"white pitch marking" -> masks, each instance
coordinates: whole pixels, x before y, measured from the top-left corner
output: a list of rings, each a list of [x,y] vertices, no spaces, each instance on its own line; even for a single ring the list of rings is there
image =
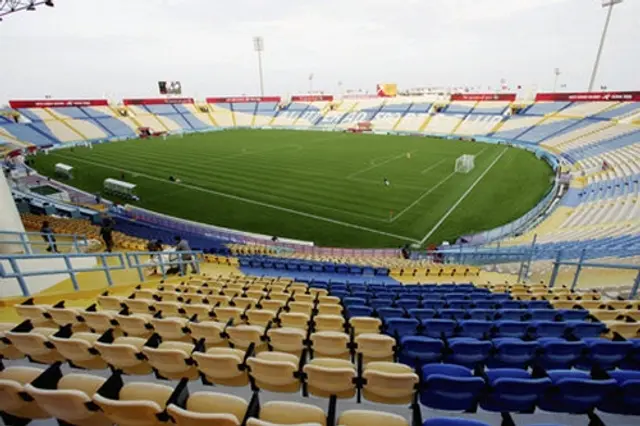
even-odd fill
[[[426,191],[417,199],[395,216],[392,217],[389,222],[392,223],[394,222],[412,208],[421,201],[427,196],[451,178],[456,172],[452,172],[435,185]]]
[[[425,243],[428,238],[437,230],[452,213],[458,206],[493,167],[501,158],[506,152],[509,148],[505,148],[493,161],[462,195],[456,202],[445,214],[438,222],[420,242],[421,245]]]
[[[354,177],[365,172],[381,166],[391,162],[400,158],[406,156],[406,152],[404,152],[400,154],[387,160],[380,163],[376,164],[355,172],[347,176],[347,180]],[[415,151],[410,151],[410,153],[414,153],[418,151],[419,150],[413,150]]]
[[[424,174],[433,169],[441,164],[445,161],[446,161],[446,158],[444,158],[442,159],[436,163],[430,166],[422,171],[421,174]]]
[[[419,241],[411,237],[399,235],[359,225],[328,218],[305,212],[259,201],[239,196],[183,183],[174,183],[174,185],[178,185],[183,187],[232,199],[244,202],[294,214],[351,228],[387,236],[403,240],[415,242]],[[118,171],[123,171],[129,173],[134,173],[133,171],[115,167],[92,161],[70,157],[55,153],[50,155],[52,155],[101,167]],[[167,180],[147,174],[136,172],[138,176],[145,177],[149,179],[164,182]]]

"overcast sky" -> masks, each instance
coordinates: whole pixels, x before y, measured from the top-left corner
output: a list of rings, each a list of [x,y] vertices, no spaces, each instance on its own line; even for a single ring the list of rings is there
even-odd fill
[[[572,92],[586,89],[606,15],[598,0],[181,0],[55,0],[56,7],[10,15],[0,25],[0,104],[9,99],[28,98],[106,97],[115,98],[157,95],[157,80],[182,80],[185,96],[258,94],[259,88],[256,55],[253,51],[252,36],[262,35],[265,41],[264,66],[266,94],[306,93],[309,86],[308,75],[313,72],[315,90],[337,91],[339,80],[344,88],[373,90],[378,82],[395,82],[400,87],[466,85],[498,86],[502,77],[511,85],[537,85],[543,89],[552,89],[555,67],[562,69],[560,80]],[[615,8],[597,85],[605,84],[612,90],[640,90],[640,0],[627,0]]]

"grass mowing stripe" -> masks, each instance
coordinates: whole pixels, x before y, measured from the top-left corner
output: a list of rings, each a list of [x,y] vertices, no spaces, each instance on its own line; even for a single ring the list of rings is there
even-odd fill
[[[456,202],[445,214],[427,234],[420,242],[421,245],[425,243],[430,236],[437,230],[458,206],[471,192],[485,176],[501,158],[507,152],[508,148],[505,148],[493,161],[484,171],[472,184],[462,195]]]
[[[175,185],[180,186],[202,192],[207,192],[216,195],[247,203],[282,211],[310,218],[360,230],[396,238],[397,239],[418,242],[418,240],[411,237],[404,236],[370,228],[356,224],[341,221],[316,215],[309,213],[258,201],[221,192],[182,183],[175,183]],[[92,164],[96,166],[118,170],[117,168],[96,163],[87,160],[75,158],[76,160],[88,164]],[[154,180],[160,180],[164,182],[166,180],[142,173],[137,173],[141,176]],[[63,158],[65,156],[51,154]]]
[[[450,179],[456,172],[452,172],[435,185],[425,192],[418,198],[405,208],[397,215],[391,217],[390,222],[393,223],[401,217],[408,211],[416,205],[426,197]]]
[[[397,156],[391,158],[387,160],[380,163],[375,164],[371,166],[355,172],[351,174],[346,177],[347,179],[352,178],[363,173],[368,171],[379,167],[389,163],[402,157],[407,155],[405,151]],[[415,151],[411,151],[411,153],[417,152],[417,150],[413,150]]]

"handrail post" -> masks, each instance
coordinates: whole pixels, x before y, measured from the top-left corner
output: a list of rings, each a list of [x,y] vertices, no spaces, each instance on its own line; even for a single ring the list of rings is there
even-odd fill
[[[76,253],[80,253],[80,251],[78,243],[77,235],[75,234],[73,234],[73,248],[75,249]]]
[[[80,290],[79,285],[75,271],[68,256],[67,255],[63,255],[63,259],[67,268],[67,273],[68,271],[73,286],[76,292]]]
[[[575,273],[571,288],[571,291],[574,291],[577,286],[578,281],[583,265],[584,260],[586,255],[586,248],[582,250],[578,263]]]
[[[144,282],[145,280],[144,272],[140,266],[140,263],[138,253],[134,253],[133,255],[135,263],[134,267],[135,267],[138,273],[139,278],[141,282]]]
[[[531,246],[529,256],[527,261],[524,267],[523,273],[522,282],[525,283],[528,281],[528,277],[532,262],[534,257],[537,239],[538,234],[534,234],[533,240]]]
[[[13,271],[16,276],[16,279],[20,288],[22,292],[25,297],[31,296],[28,286],[22,274],[19,266],[16,259],[10,258],[9,261],[11,267]]]
[[[159,264],[163,279],[166,279],[166,273],[164,260],[161,254],[159,256]],[[160,253],[162,253],[161,251]]]
[[[634,299],[637,297],[639,289],[640,289],[640,269],[634,281],[634,283],[631,292],[629,296],[629,299]]]
[[[30,244],[28,244],[28,236],[24,233],[20,233],[19,238],[24,250],[25,254],[32,254],[32,249]]]
[[[113,286],[113,282],[107,257],[108,256],[101,252],[100,257],[102,258],[102,262],[105,269],[104,269],[107,281],[109,287]]]
[[[562,257],[562,250],[559,250],[557,254],[556,258],[554,262],[554,266],[552,272],[549,283],[549,288],[553,288],[559,272],[560,264]]]

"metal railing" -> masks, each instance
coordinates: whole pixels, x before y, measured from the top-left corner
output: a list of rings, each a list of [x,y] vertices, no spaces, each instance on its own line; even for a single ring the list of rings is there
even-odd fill
[[[90,245],[85,235],[56,233],[52,234],[44,234],[40,232],[26,232],[0,231],[0,236],[6,236],[13,237],[13,239],[0,238],[0,245],[20,245],[25,254],[34,254],[33,246],[43,246],[50,247],[53,245],[60,247],[70,247],[73,252],[80,253]],[[70,237],[71,241],[61,241],[61,239],[69,239]],[[34,237],[33,241],[30,237]],[[47,241],[43,240],[47,237]]]
[[[177,271],[185,272],[186,267],[192,265],[196,271],[200,271],[199,264],[204,262],[204,254],[200,251],[183,251],[181,252],[141,252],[119,253],[89,253],[37,254],[0,255],[0,278],[7,279],[16,279],[23,296],[27,297],[32,295],[26,278],[50,275],[68,275],[76,292],[81,290],[78,278],[78,273],[89,272],[104,272],[108,286],[113,286],[114,282],[111,272],[119,270],[136,269],[141,282],[145,281],[144,268],[158,268],[163,278],[167,277],[172,268],[178,268]],[[31,260],[48,260],[53,261],[62,260],[63,265],[56,269],[26,270],[23,262]],[[90,266],[74,266],[72,260],[94,258],[97,264]],[[140,258],[145,256],[155,260],[141,263]],[[110,264],[111,260],[116,264]]]

